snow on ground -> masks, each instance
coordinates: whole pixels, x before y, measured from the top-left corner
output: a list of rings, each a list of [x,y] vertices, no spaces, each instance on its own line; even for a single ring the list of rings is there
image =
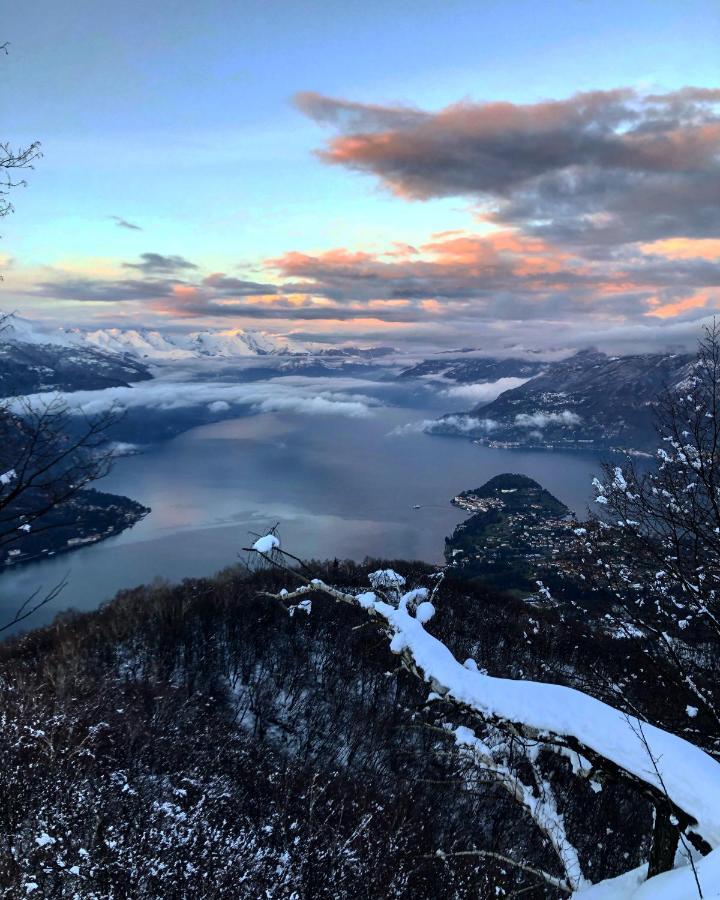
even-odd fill
[[[453,698],[479,711],[486,718],[522,723],[540,733],[575,736],[582,744],[667,794],[674,803],[697,821],[696,831],[716,849],[696,865],[704,897],[720,895],[720,764],[698,747],[677,736],[628,716],[608,705],[579,691],[565,686],[492,677],[467,668],[458,662],[444,644],[425,631],[421,619],[412,616],[407,609],[407,594],[396,607],[376,599],[371,607],[392,625],[395,634],[390,648],[397,653],[407,649],[430,683],[443,686]],[[644,883],[642,870],[625,874],[613,887],[605,885],[577,894],[595,900],[648,900],[652,898],[681,900],[699,896],[691,866],[687,865]],[[362,606],[368,608],[367,594],[363,594]]]
[[[690,864],[685,864],[680,867],[647,880],[647,864],[613,879],[607,879],[574,895],[580,900],[697,900],[701,895],[704,900],[718,900],[720,896],[720,849],[716,849],[705,857],[694,861],[697,878],[702,894],[698,890],[697,883]]]
[[[402,602],[397,609],[384,601],[376,600],[374,610],[389,622],[395,632],[395,646],[401,650],[407,648],[427,679],[444,686],[450,696],[482,713],[484,717],[520,723],[541,733],[575,736],[584,745],[660,790],[665,789],[673,802],[698,822],[697,831],[714,846],[720,846],[720,764],[699,748],[683,739],[626,715],[606,704],[575,689],[560,685],[493,677],[466,668],[457,661],[445,645],[428,633]],[[642,734],[657,764],[657,772],[640,735]]]

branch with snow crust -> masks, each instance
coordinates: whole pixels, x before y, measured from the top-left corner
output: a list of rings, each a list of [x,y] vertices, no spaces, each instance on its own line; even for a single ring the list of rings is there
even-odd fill
[[[702,854],[720,846],[720,765],[700,748],[668,732],[640,722],[648,747],[639,741],[626,714],[575,689],[559,685],[492,677],[462,665],[445,645],[423,627],[434,616],[433,593],[422,587],[403,593],[404,579],[387,569],[370,575],[373,590],[356,593],[346,592],[315,578],[295,589],[270,596],[289,604],[316,592],[365,611],[389,635],[391,651],[400,656],[403,667],[427,683],[433,692],[463,713],[505,733],[584,757],[594,768],[632,784],[655,804],[669,805],[681,831]],[[557,829],[552,803],[540,811],[553,821],[554,847],[565,870],[569,887],[583,895],[601,896],[583,880],[580,866],[574,864],[572,844],[562,845],[562,830]],[[697,863],[698,878],[720,867],[720,851],[715,851]],[[652,878],[652,882],[685,872],[678,870]],[[687,866],[693,889],[696,894],[694,875]],[[648,758],[648,748],[657,764]]]

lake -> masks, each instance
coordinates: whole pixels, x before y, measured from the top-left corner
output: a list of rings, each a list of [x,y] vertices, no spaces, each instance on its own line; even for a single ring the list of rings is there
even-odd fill
[[[99,544],[3,573],[0,577],[0,608],[3,621],[32,590],[51,587],[67,575],[68,585],[57,600],[27,621],[29,627],[47,622],[62,608],[92,609],[120,590],[160,578],[176,581],[186,577],[208,575],[236,562],[241,548],[278,521],[284,547],[300,557],[362,559],[366,556],[442,561],[444,538],[465,515],[448,503],[459,491],[477,487],[496,474],[513,471],[533,477],[581,515],[591,498],[591,480],[599,465],[595,457],[580,454],[494,450],[462,439],[414,433],[390,435],[398,427],[438,411],[416,405],[378,407],[369,418],[272,413],[233,419],[192,429],[171,440],[149,446],[142,454],[119,459],[112,473],[97,486],[103,490],[127,495],[152,508],[152,513],[136,527]]]

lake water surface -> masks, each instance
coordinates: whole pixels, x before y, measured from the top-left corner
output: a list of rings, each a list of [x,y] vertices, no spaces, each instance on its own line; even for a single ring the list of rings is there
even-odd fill
[[[268,414],[230,420],[193,429],[172,440],[150,446],[140,455],[122,458],[98,488],[127,495],[152,508],[153,512],[134,528],[99,544],[0,574],[0,615],[4,618],[30,592],[41,586],[47,589],[67,575],[68,583],[60,598],[28,621],[30,626],[44,623],[64,608],[91,609],[120,590],[162,577],[176,582],[185,577],[207,575],[236,562],[239,550],[277,521],[285,548],[302,557],[363,559],[366,555],[440,562],[445,538],[464,515],[448,502],[457,492],[479,486],[497,473],[514,472],[531,475],[580,515],[591,498],[591,479],[599,464],[593,456],[566,453],[503,451],[480,447],[463,439],[417,434],[389,435],[397,426],[427,417],[428,409],[381,407],[369,418],[356,418]]]

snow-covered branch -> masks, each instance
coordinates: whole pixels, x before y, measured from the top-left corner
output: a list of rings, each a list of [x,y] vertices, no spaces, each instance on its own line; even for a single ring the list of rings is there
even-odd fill
[[[372,590],[356,592],[343,591],[318,579],[273,596],[287,604],[317,593],[362,610],[379,624],[388,636],[391,651],[400,657],[405,668],[428,684],[432,692],[455,706],[459,714],[523,739],[558,748],[585,758],[592,766],[635,785],[656,804],[669,805],[679,830],[686,832],[694,846],[704,852],[720,846],[720,765],[700,748],[668,732],[633,719],[617,709],[578,690],[561,685],[494,677],[460,663],[444,644],[424,628],[436,612],[425,587],[405,591],[403,577],[387,569],[370,575]],[[583,874],[577,854],[567,836],[552,793],[535,767],[537,786],[544,788],[539,799],[526,785],[514,785],[514,794],[550,838],[574,889],[583,888]],[[456,740],[470,744],[501,781],[505,776],[497,756],[483,746],[471,730],[456,732]],[[702,859],[697,869],[700,877],[704,868]],[[637,732],[642,731],[644,742],[638,741]]]
[[[445,860],[449,858],[459,857],[478,856],[494,859],[519,869],[532,875],[539,877],[549,885],[569,894],[572,890],[566,881],[536,867],[524,864],[496,851],[482,850],[471,850],[447,852],[440,850],[436,851],[435,858]]]
[[[474,764],[490,774],[530,816],[538,828],[549,841],[565,873],[565,889],[569,893],[582,887],[586,884],[577,850],[568,836],[563,816],[558,810],[553,789],[547,780],[543,777],[538,764],[538,755],[542,745],[536,742],[521,742],[521,752],[532,773],[534,784],[526,784],[510,761],[512,754],[511,742],[498,729],[491,729],[495,740],[480,739],[471,728],[463,725],[449,728],[461,750],[469,755]]]

